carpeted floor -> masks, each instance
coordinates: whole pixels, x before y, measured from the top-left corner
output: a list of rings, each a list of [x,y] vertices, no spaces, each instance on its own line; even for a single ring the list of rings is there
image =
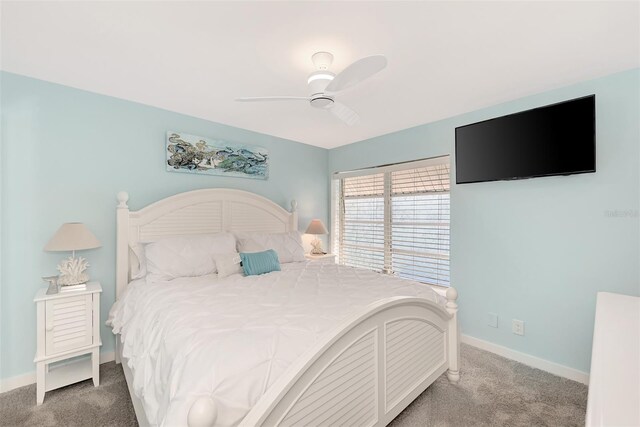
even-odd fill
[[[462,345],[461,379],[458,385],[450,385],[444,374],[391,423],[392,427],[466,426],[584,426],[587,396],[587,386],[546,373],[466,345]],[[113,362],[101,365],[101,385],[95,389],[90,380],[47,393],[44,404],[39,407],[35,405],[36,395],[35,384],[0,395],[0,426],[137,426],[136,420],[121,367]]]

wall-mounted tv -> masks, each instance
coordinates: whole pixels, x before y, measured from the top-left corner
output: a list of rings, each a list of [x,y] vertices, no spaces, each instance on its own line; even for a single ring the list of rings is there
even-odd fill
[[[480,122],[456,128],[455,153],[457,184],[503,180],[509,180],[558,175],[564,175],[595,172],[595,95],[575,99]]]

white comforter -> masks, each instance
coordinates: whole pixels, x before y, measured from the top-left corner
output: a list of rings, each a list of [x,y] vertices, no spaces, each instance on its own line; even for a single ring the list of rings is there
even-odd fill
[[[149,423],[165,426],[185,425],[189,407],[199,396],[212,396],[218,406],[217,425],[234,425],[240,422],[268,388],[311,344],[358,310],[383,298],[395,296],[419,296],[442,304],[443,300],[428,286],[359,269],[328,264],[306,262],[283,264],[283,271],[259,276],[243,277],[238,274],[218,280],[215,275],[158,282],[140,280],[131,283],[125,294],[112,308],[109,321],[115,333],[121,333],[124,354],[134,375],[134,392],[142,400]]]

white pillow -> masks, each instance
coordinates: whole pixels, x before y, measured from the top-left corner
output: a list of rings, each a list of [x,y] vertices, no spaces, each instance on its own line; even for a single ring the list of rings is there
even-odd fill
[[[213,235],[190,236],[166,238],[146,245],[144,250],[148,275],[157,280],[171,280],[178,277],[193,277],[216,273],[215,256],[219,254],[227,254],[235,251],[236,242],[234,236],[229,233],[221,233]]]
[[[146,276],[147,272],[145,253],[145,244],[142,243],[138,243],[132,246],[129,246],[130,254],[129,253],[130,261],[130,274],[131,280],[141,279]]]
[[[235,252],[232,253],[216,255],[215,254],[214,259],[216,266],[218,278],[223,278],[229,276],[233,274],[242,273],[241,260],[239,253]]]
[[[301,234],[297,231],[293,231],[282,233],[245,233],[236,235],[238,243],[238,252],[259,252],[271,249],[275,250],[278,255],[280,264],[285,263],[305,261],[304,250],[302,245]]]

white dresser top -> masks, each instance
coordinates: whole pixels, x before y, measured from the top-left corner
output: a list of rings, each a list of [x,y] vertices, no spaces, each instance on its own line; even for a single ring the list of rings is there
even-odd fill
[[[640,426],[640,297],[635,297],[611,293],[599,292],[597,299],[591,366],[586,422],[586,426]]]

